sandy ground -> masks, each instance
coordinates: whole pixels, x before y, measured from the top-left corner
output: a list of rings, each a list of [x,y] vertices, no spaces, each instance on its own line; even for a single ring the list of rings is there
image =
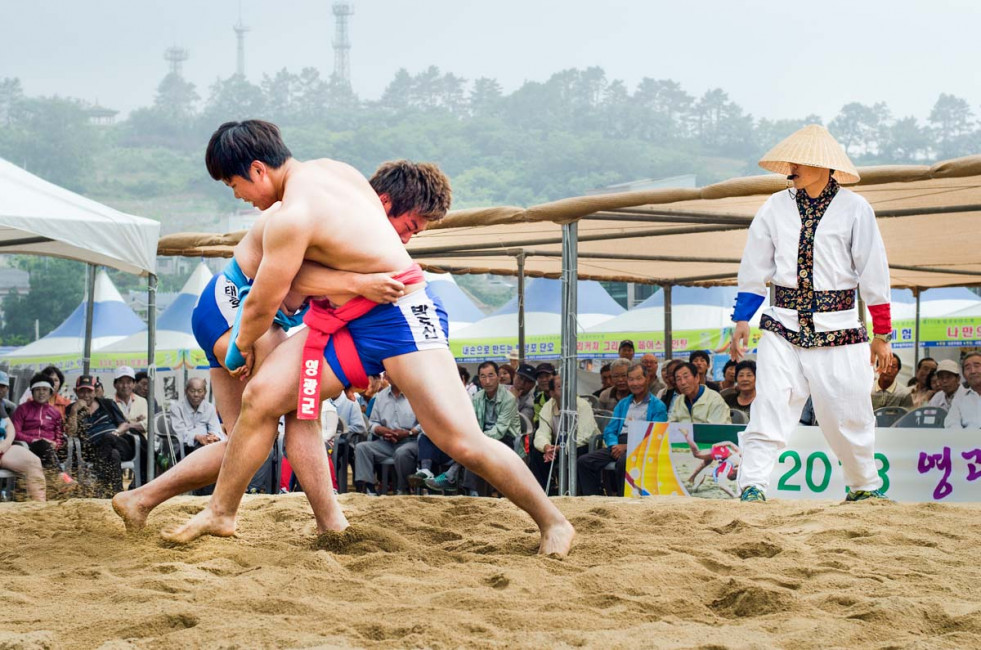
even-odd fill
[[[106,501],[78,500],[50,504],[0,503],[0,648],[218,648],[395,647],[810,648],[981,648],[981,587],[978,580],[977,541],[981,536],[981,506],[883,503],[771,502],[764,505],[698,499],[662,498],[645,500],[569,499],[557,501],[580,531],[577,545],[567,560],[535,557],[536,535],[529,519],[503,500],[431,497],[341,497],[353,525],[346,535],[315,539],[312,516],[302,495],[246,498],[238,539],[202,539],[187,547],[168,547],[156,534],[202,508],[204,499],[181,498],[155,512],[146,533],[129,537]]]

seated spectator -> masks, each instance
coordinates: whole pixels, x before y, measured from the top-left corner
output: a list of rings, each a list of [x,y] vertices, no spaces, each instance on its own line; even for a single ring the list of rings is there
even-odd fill
[[[878,379],[873,386],[871,397],[873,410],[888,406],[899,406],[906,409],[913,408],[913,399],[909,389],[898,384],[897,377],[902,367],[899,357],[893,352],[892,358],[886,367],[880,370]]]
[[[591,394],[599,399],[601,393],[612,385],[611,372],[611,364],[607,363],[602,366],[600,372],[601,384],[601,388]]]
[[[135,374],[135,380],[134,393],[145,400],[146,400],[149,405],[149,376],[147,371],[140,371]],[[154,401],[154,414],[158,414],[162,412],[162,409],[158,401]]]
[[[634,364],[628,368],[627,379],[630,395],[617,404],[603,434],[606,447],[577,458],[577,472],[580,494],[585,496],[602,495],[602,471],[612,461],[616,461],[616,493],[623,497],[627,441],[629,423],[636,420],[648,422],[663,422],[667,420],[666,408],[660,400],[651,395],[648,389],[648,379],[641,364]]]
[[[751,406],[756,396],[756,362],[751,360],[743,360],[733,366],[736,377],[736,383],[735,388],[730,390],[727,396],[720,393],[729,408],[739,410],[749,415]]]
[[[120,366],[115,370],[113,386],[115,390],[113,401],[130,424],[129,432],[144,437],[140,446],[141,458],[139,459],[142,475],[147,477],[147,460],[149,456],[149,449],[146,440],[146,422],[149,416],[147,400],[135,394],[134,390],[136,385],[135,372],[130,366]],[[132,460],[132,455],[128,458],[122,458],[123,461]],[[131,441],[127,438],[122,438],[128,442]]]
[[[98,483],[99,496],[110,497],[122,490],[122,462],[133,460],[135,456],[135,442],[126,434],[135,427],[127,420],[113,400],[96,396],[94,378],[90,375],[82,375],[76,381],[75,392],[78,399],[69,407],[65,433],[81,440],[83,457],[93,463]]]
[[[729,396],[737,392],[736,385],[736,368],[737,362],[729,359],[724,366],[723,371],[723,380],[720,384],[720,394],[725,400]]]
[[[409,402],[396,383],[389,378],[388,386],[374,396],[374,403],[369,420],[369,429],[376,439],[360,443],[355,448],[355,483],[358,489],[370,495],[376,495],[374,465],[386,459],[395,459],[396,490],[399,495],[408,492],[408,477],[415,471],[418,454],[417,436],[421,432],[421,428]]]
[[[945,421],[946,428],[981,430],[981,353],[973,352],[966,355],[962,361],[963,374],[968,386],[964,391],[954,397]]]
[[[548,492],[548,479],[557,451],[556,438],[560,429],[560,420],[562,405],[562,382],[561,375],[556,375],[550,382],[551,397],[542,408],[539,420],[539,425],[534,435],[534,441],[530,448],[530,468],[542,487]],[[580,396],[577,401],[576,458],[589,454],[589,443],[598,430],[590,403]]]
[[[6,372],[0,371],[0,402],[4,407],[7,414],[11,416],[18,406],[14,402],[9,399],[10,385],[10,380],[9,376]]]
[[[98,375],[94,378],[95,392],[95,397],[101,398],[105,398],[104,387]]]
[[[647,353],[642,356],[641,362],[645,369],[645,372],[649,380],[649,391],[656,396],[665,386],[658,377],[658,359],[653,353]]]
[[[475,395],[478,389],[471,381],[471,376],[468,370],[463,365],[457,365],[461,380],[468,394],[471,398]]]
[[[509,365],[501,365],[499,368],[500,385],[511,387],[514,382],[514,369]]]
[[[537,427],[541,408],[549,398],[548,386],[551,378],[555,376],[556,371],[553,365],[549,363],[542,363],[537,367],[535,372],[537,384],[533,400],[535,412],[533,420],[533,426]]]
[[[60,390],[64,383],[64,375],[61,370],[54,366],[47,366],[37,374],[43,375],[51,386],[52,391],[49,400],[49,404],[57,410],[64,420],[66,413],[67,406],[70,405],[70,400],[60,395]],[[32,398],[32,390],[27,390],[22,396],[20,403],[25,403]]]
[[[60,472],[61,462],[65,456],[64,421],[58,409],[50,403],[53,387],[48,376],[42,373],[37,373],[31,378],[30,385],[31,399],[19,405],[10,418],[15,430],[15,438],[28,444],[30,451],[40,459],[44,468],[50,472]]]
[[[690,353],[689,358],[689,363],[693,364],[698,371],[699,384],[706,386],[716,392],[720,391],[720,387],[718,383],[707,379],[711,366],[711,359],[707,351],[701,350],[695,350]]]
[[[482,388],[473,399],[473,405],[477,421],[480,425],[485,435],[504,444],[510,449],[514,449],[514,443],[521,431],[516,399],[509,391],[500,387],[497,363],[487,360],[478,367],[478,375]],[[426,485],[432,489],[445,491],[455,489],[461,466],[455,463],[449,470],[431,480],[426,481]],[[465,468],[461,487],[471,496],[477,496],[479,477]]]
[[[357,401],[356,391],[353,386],[349,386],[337,397],[331,400],[337,411],[338,419],[344,423],[347,429],[349,440],[354,438],[365,439],[367,431],[362,413]]]
[[[695,364],[691,362],[682,363],[676,368],[674,378],[678,393],[671,410],[668,420],[672,422],[681,422],[723,424],[731,424],[731,419],[729,407],[718,392],[705,385],[699,384],[699,371]]]
[[[13,444],[16,436],[16,429],[9,416],[4,402],[9,400],[0,401],[0,468],[24,476],[27,492],[31,499],[37,501],[46,501],[46,480],[40,458],[28,449]]]
[[[960,369],[956,361],[948,359],[939,362],[938,367],[936,372],[937,382],[940,388],[927,404],[930,406],[934,406],[943,408],[949,411],[953,401],[958,396],[967,390],[961,385]]]
[[[683,362],[678,359],[673,359],[665,363],[661,373],[662,379],[665,384],[665,388],[660,391],[657,396],[664,404],[669,413],[674,399],[677,393],[674,381],[674,370]]]
[[[175,433],[180,437],[185,450],[186,455],[204,446],[225,440],[226,436],[222,430],[216,408],[204,398],[207,396],[207,382],[201,378],[191,378],[186,384],[184,397],[171,403],[169,411],[171,425]]]
[[[529,364],[520,364],[517,370],[511,392],[517,400],[518,412],[526,416],[530,422],[534,422],[535,416],[534,390],[537,384],[535,377],[535,368]]]
[[[912,397],[912,408],[917,408],[927,404],[934,393],[930,385],[930,376],[937,370],[937,361],[929,357],[924,357],[918,361],[915,374],[909,381],[910,393]]]
[[[626,359],[620,358],[611,363],[611,386],[602,392],[598,398],[597,409],[608,411],[613,411],[622,400],[631,395],[631,392],[629,388],[627,375],[632,363]]]
[[[632,340],[622,340],[618,347],[618,352],[619,358],[627,360],[628,362],[632,362],[635,354],[635,348]]]

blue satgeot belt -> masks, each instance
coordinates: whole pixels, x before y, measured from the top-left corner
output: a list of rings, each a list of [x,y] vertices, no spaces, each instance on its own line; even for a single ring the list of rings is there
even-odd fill
[[[234,370],[243,365],[244,361],[235,344],[240,327],[241,317],[244,310],[244,302],[251,289],[253,281],[244,274],[236,260],[232,258],[223,270],[223,275],[237,287],[237,294],[240,301],[230,338],[226,360],[226,367],[230,370]],[[278,309],[273,322],[279,325],[286,331],[303,323],[303,318],[309,306],[305,306],[292,316]]]

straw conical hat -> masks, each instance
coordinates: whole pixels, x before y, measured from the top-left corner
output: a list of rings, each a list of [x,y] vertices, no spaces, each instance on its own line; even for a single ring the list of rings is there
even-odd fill
[[[774,147],[758,162],[761,168],[783,175],[789,175],[791,163],[836,170],[833,177],[841,183],[857,183],[861,178],[842,147],[824,127],[819,125],[808,125],[789,136]]]

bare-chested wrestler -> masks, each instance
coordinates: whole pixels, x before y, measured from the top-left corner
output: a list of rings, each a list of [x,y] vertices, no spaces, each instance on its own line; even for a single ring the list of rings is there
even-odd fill
[[[565,555],[576,531],[546,496],[520,457],[482,434],[446,342],[446,316],[392,228],[367,180],[351,167],[331,160],[303,162],[290,158],[278,166],[270,163],[270,151],[287,151],[275,130],[264,131],[261,137],[246,124],[227,123],[214,134],[206,152],[210,175],[232,187],[238,197],[264,209],[280,201],[275,217],[267,220],[263,235],[263,254],[249,298],[243,306],[240,329],[234,342],[244,360],[241,375],[250,376],[256,355],[255,343],[269,327],[304,259],[340,270],[361,273],[394,273],[405,282],[405,294],[394,304],[367,304],[362,300],[327,294],[330,303],[314,303],[304,320],[310,327],[306,336],[293,337],[272,350],[244,390],[242,408],[224,458],[215,491],[207,508],[181,527],[163,532],[166,540],[185,543],[203,534],[234,535],[236,514],[248,480],[260,466],[275,438],[277,418],[300,407],[300,416],[311,416],[320,397],[338,394],[346,384],[363,382],[368,374],[389,373],[409,399],[424,430],[442,450],[485,479],[533,517],[541,532],[540,553]],[[301,382],[301,360],[304,396],[297,398]]]
[[[216,402],[227,430],[232,431],[238,417],[245,383],[227,373],[224,363],[232,326],[241,303],[241,290],[256,273],[262,256],[262,233],[270,211],[265,211],[236,247],[233,258],[226,270],[216,275],[202,293],[192,317],[194,334],[209,361]],[[404,240],[445,216],[451,201],[450,182],[435,164],[402,161],[384,162],[369,181],[397,233]],[[297,317],[291,316],[309,295],[360,295],[379,303],[394,302],[403,293],[404,285],[387,274],[361,274],[332,270],[307,261],[301,268],[272,326],[256,343],[257,366],[272,349],[286,338],[285,331],[299,323]],[[113,500],[113,506],[131,531],[142,529],[150,511],[173,496],[214,483],[217,478],[227,441],[201,447],[170,470],[138,489],[118,493]],[[347,524],[331,504],[323,453],[324,449],[316,421],[298,421],[291,413],[287,418],[285,441],[288,453],[307,494],[313,496],[319,532],[341,529]],[[304,433],[304,427],[318,431],[316,435]]]

